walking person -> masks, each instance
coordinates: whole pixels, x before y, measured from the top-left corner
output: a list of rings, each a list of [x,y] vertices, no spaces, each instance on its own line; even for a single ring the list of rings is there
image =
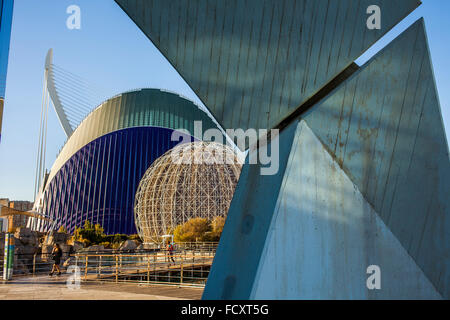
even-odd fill
[[[169,255],[169,263],[171,259],[174,264],[175,264],[175,261],[173,255],[174,248],[172,243],[168,242],[167,241],[167,245],[166,248]],[[170,264],[169,265],[170,267]]]
[[[50,271],[49,276],[52,276],[55,270],[58,271],[57,276],[59,276],[61,275],[61,271],[59,266],[62,255],[62,251],[59,245],[60,244],[55,243],[51,254],[52,258],[54,261],[51,272]]]

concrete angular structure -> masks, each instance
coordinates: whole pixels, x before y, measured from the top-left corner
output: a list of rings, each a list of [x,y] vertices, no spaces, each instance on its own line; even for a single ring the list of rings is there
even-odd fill
[[[271,207],[264,209],[264,204],[256,208],[254,201],[245,216],[238,217],[232,207],[226,228],[236,230],[232,235],[225,233],[204,293],[204,298],[215,299],[441,299],[440,295],[430,281],[389,229],[304,121],[303,120],[289,128],[295,132],[281,184],[269,189],[275,194],[279,189],[276,203]],[[369,290],[366,284],[368,276],[367,268],[373,265],[379,266],[381,271],[381,290]],[[246,258],[244,253],[237,248],[247,244],[256,250],[259,256]],[[249,198],[236,198],[233,205],[245,203]],[[267,235],[264,239],[258,237],[256,233]],[[240,261],[233,264],[224,261]],[[257,187],[257,193],[263,190]]]
[[[301,121],[297,127],[285,175],[257,271],[250,298],[259,299],[437,299],[442,298],[431,282],[376,212],[307,125],[305,121]],[[371,266],[378,266],[380,271],[380,290],[369,289],[366,282],[372,273]]]
[[[210,1],[115,0],[156,46],[192,88],[223,128],[274,128],[300,106],[352,64],[354,60],[420,4],[418,0],[372,0],[342,1],[314,0],[272,0],[268,1],[254,0]],[[367,10],[370,5],[378,5],[382,13],[381,30],[369,30],[366,25],[368,17]]]
[[[281,133],[280,170],[277,178],[260,176],[257,168],[244,167],[235,197],[232,202],[228,218],[204,295],[207,299],[289,298],[368,299],[420,299],[449,298],[450,244],[449,234],[450,226],[450,170],[449,155],[422,20],[413,25],[322,101],[303,114],[301,130],[295,122]],[[369,265],[380,265],[383,281],[381,290],[366,290],[364,272]],[[260,204],[272,193],[273,199]]]
[[[288,157],[291,150],[297,127],[295,122],[280,133],[280,158],[278,175],[260,175],[260,165],[254,165],[244,164],[230,207],[225,225],[203,295],[203,299],[250,299],[256,275],[267,237],[288,163]],[[298,251],[298,246],[292,249]]]
[[[443,296],[450,299],[450,172],[449,151],[428,49],[423,20],[419,20],[325,99],[302,116],[381,218]]]

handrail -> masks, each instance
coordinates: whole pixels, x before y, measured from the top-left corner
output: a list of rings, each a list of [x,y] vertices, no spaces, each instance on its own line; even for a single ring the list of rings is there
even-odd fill
[[[164,249],[144,252],[140,251],[134,252],[78,252],[71,255],[64,251],[60,266],[63,273],[75,269],[68,266],[75,266],[79,273],[81,281],[112,281],[116,283],[123,282],[150,284],[163,284],[204,287],[215,255],[215,250],[194,249],[177,250],[172,253]],[[41,276],[50,272],[53,264],[50,253],[20,254],[16,253],[13,277],[24,276]],[[0,256],[0,272],[3,266]]]

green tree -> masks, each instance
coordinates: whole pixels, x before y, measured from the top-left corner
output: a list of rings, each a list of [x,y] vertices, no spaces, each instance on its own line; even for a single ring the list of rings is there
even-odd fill
[[[88,244],[98,244],[104,241],[105,237],[104,230],[99,223],[94,225],[94,224],[87,220],[86,220],[83,228],[80,227],[75,229],[74,235],[74,239],[78,241],[86,242]]]

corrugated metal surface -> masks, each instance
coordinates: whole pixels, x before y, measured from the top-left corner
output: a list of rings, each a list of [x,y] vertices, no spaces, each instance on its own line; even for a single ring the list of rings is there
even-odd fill
[[[423,21],[419,20],[363,67],[327,98],[302,116],[375,210],[443,296],[450,299],[450,169],[449,152],[433,75]]]
[[[167,58],[210,110],[220,124],[225,128],[273,128],[342,71],[373,43],[420,4],[417,0],[345,0],[339,1],[323,0],[174,0],[115,0]],[[366,22],[369,15],[365,12],[370,5],[379,5],[382,13],[381,30],[368,30]]]
[[[63,226],[71,233],[78,227],[83,226],[86,219],[94,224],[98,223],[103,227],[106,234],[136,234],[133,210],[135,193],[141,178],[150,165],[162,154],[176,145],[178,141],[171,141],[172,129],[156,127],[134,127],[115,131],[94,140],[76,152],[63,166],[49,184],[44,195],[44,214],[53,221],[41,223],[40,231],[48,231],[50,227],[55,230]]]
[[[145,126],[155,126],[174,129],[183,129],[187,130],[194,136],[194,121],[201,121],[203,130],[217,127],[210,117],[192,102],[172,93],[166,92],[156,89],[143,89],[138,91],[128,92],[112,98],[103,103],[87,116],[70,137],[59,154],[52,167],[48,181],[50,182],[58,171],[77,151],[90,142],[108,133],[125,128]],[[196,137],[200,139],[203,137]]]

